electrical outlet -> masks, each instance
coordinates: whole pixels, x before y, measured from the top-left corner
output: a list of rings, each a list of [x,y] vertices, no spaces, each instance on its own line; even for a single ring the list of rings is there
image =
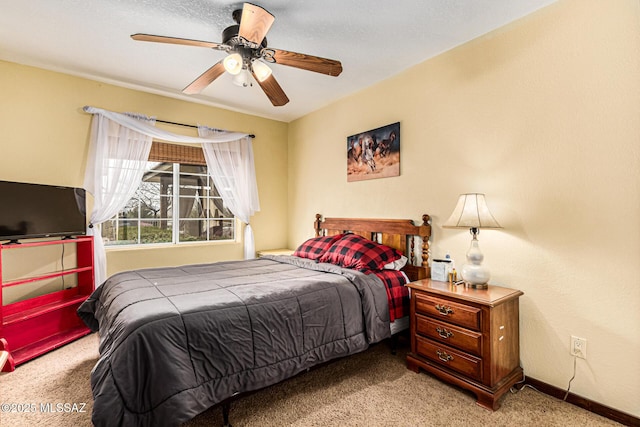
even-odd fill
[[[571,340],[570,351],[571,355],[581,358],[586,359],[587,341],[586,339],[577,337],[575,336],[571,336]]]

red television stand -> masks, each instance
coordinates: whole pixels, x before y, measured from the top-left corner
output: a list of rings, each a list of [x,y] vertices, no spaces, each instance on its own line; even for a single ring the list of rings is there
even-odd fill
[[[0,284],[3,292],[6,288],[77,274],[77,282],[74,286],[4,305],[2,291],[0,295],[0,351],[4,350],[9,352],[9,358],[2,371],[13,371],[16,365],[23,363],[90,333],[90,331],[76,313],[77,308],[94,291],[93,236],[82,236],[77,238],[40,241],[30,241],[18,244],[14,243],[0,244]],[[76,267],[17,279],[5,280],[3,273],[3,254],[7,251],[24,251],[24,256],[29,256],[27,248],[43,247],[53,245],[74,245],[76,252]]]

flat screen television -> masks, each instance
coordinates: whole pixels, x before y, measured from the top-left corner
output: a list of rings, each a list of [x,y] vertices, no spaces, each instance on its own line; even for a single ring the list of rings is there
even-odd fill
[[[86,199],[85,190],[80,188],[4,181],[0,181],[0,240],[7,240],[16,242],[21,239],[63,236],[68,237],[86,234]]]

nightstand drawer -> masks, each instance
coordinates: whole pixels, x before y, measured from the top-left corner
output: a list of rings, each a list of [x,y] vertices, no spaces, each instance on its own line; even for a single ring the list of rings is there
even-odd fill
[[[416,311],[434,318],[478,331],[480,330],[481,320],[481,310],[475,307],[458,304],[447,300],[421,294],[415,295],[416,301]]]
[[[473,356],[456,350],[450,347],[442,345],[431,340],[418,336],[416,339],[417,351],[418,355],[425,357],[438,364],[461,373],[470,378],[477,380],[481,380],[482,372],[482,359]]]
[[[466,352],[470,352],[477,356],[481,356],[482,352],[482,333],[471,331],[438,321],[429,317],[418,315],[416,317],[416,329],[418,333],[439,342],[445,343],[448,345],[453,346]]]

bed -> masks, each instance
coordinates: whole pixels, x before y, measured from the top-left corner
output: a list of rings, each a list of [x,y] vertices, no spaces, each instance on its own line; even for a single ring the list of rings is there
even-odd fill
[[[425,214],[421,225],[404,220],[325,218],[315,215],[315,236],[302,243],[293,255],[264,256],[259,259],[130,271],[113,275],[79,307],[78,314],[92,330],[100,332],[99,359],[92,371],[91,382],[94,399],[92,422],[97,426],[176,426],[215,405],[223,404],[224,419],[228,423],[228,401],[236,396],[272,385],[324,362],[357,353],[403,329],[404,307],[409,304],[403,281],[429,277],[428,244],[431,229]]]

